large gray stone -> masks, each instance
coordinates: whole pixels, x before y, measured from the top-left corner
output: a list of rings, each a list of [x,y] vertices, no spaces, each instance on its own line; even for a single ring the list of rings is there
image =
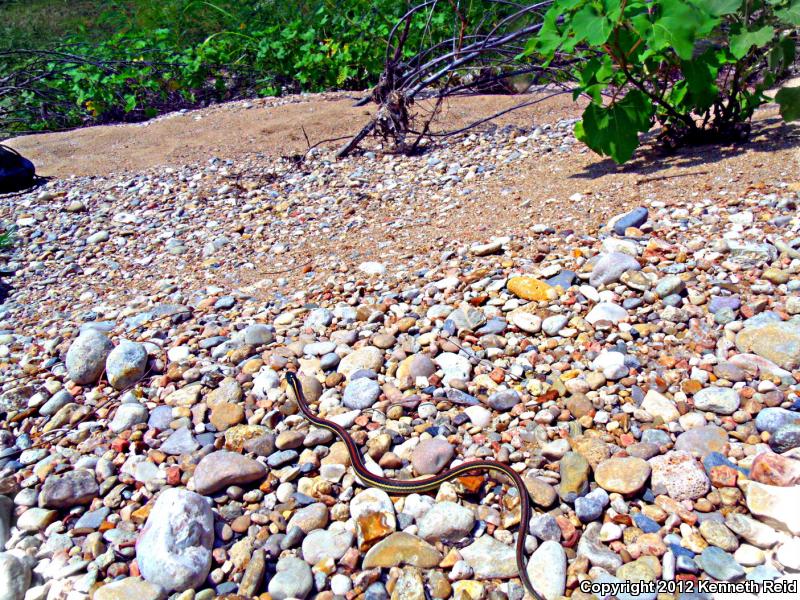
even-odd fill
[[[211,565],[211,550],[214,539],[213,514],[210,507],[202,496],[181,488],[171,488],[163,491],[159,496],[136,543],[136,559],[143,578],[169,591],[182,591],[201,586],[208,575]]]
[[[106,372],[110,383],[117,390],[125,389],[133,385],[145,375],[148,355],[143,344],[124,340],[110,352],[106,360]]]
[[[287,557],[279,560],[276,566],[276,574],[270,581],[268,585],[268,591],[274,600],[284,600],[288,598],[296,598],[303,600],[309,593],[313,586],[313,580],[311,568],[305,561],[294,557]]]
[[[78,505],[90,503],[99,493],[99,488],[93,472],[86,470],[80,469],[60,475],[50,475],[46,479],[39,496],[39,505],[44,508],[67,508]]]
[[[23,600],[26,592],[30,586],[31,572],[28,564],[16,556],[8,552],[0,552],[0,600]]]
[[[99,379],[105,367],[107,357],[114,348],[112,343],[106,335],[96,329],[87,329],[81,333],[77,339],[71,344],[66,356],[66,364],[69,378],[79,385],[94,383]]]
[[[555,600],[564,595],[566,583],[567,567],[566,554],[559,542],[549,540],[542,543],[529,559],[526,568],[527,574],[535,590],[541,594],[545,600]]]
[[[737,348],[742,352],[752,352],[771,361],[782,368],[791,371],[800,367],[800,322],[792,320],[780,322],[768,322],[746,327],[739,332],[736,337]]]

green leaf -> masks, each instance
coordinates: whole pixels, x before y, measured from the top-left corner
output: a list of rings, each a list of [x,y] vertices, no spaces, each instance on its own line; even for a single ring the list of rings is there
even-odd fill
[[[681,69],[686,80],[691,98],[696,108],[702,111],[710,107],[713,103],[719,93],[719,89],[716,84],[716,80],[718,72],[718,67],[710,62],[713,53],[707,52],[706,54],[694,60],[686,61],[681,61]]]
[[[572,27],[578,41],[585,39],[592,45],[602,45],[607,41],[613,29],[612,24],[605,16],[600,14],[595,7],[589,4],[575,14],[572,20]]]
[[[778,91],[775,97],[775,101],[779,104],[781,117],[786,121],[794,121],[800,119],[800,87],[784,87]]]
[[[782,21],[796,26],[800,25],[800,0],[794,0],[789,7],[785,9],[775,11],[775,15]]]
[[[744,58],[753,46],[759,48],[767,44],[773,38],[775,31],[771,26],[765,26],[759,29],[751,31],[744,31],[730,37],[730,48],[733,55],[738,59]]]
[[[648,97],[639,90],[631,90],[619,101],[607,106],[591,103],[584,111],[580,125],[576,124],[575,136],[599,154],[609,156],[619,165],[630,159],[634,151],[639,145],[639,133],[647,131],[651,126],[654,109]]]
[[[681,0],[661,0],[661,16],[653,23],[651,41],[655,50],[672,47],[681,59],[688,60],[692,58],[694,47],[700,33],[712,30],[718,19],[705,18],[698,8]]]
[[[741,7],[743,0],[703,0],[702,3],[711,14],[715,16],[722,16],[734,13]]]

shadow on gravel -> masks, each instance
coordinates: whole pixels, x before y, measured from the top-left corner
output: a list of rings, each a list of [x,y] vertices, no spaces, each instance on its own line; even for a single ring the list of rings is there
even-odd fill
[[[655,133],[648,134],[648,139],[634,159],[623,165],[618,165],[608,158],[587,165],[582,172],[569,176],[574,179],[595,179],[611,174],[635,173],[641,175],[651,175],[664,170],[676,168],[683,169],[703,166],[730,158],[747,151],[764,152],[771,152],[800,146],[800,126],[794,123],[785,123],[778,117],[771,117],[754,122],[750,140],[739,144],[698,146],[683,148],[672,154],[664,155],[655,146]],[[683,175],[665,175],[664,178],[675,178]]]

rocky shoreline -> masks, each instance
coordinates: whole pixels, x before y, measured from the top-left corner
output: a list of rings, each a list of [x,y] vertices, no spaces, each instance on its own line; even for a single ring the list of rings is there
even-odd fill
[[[468,137],[430,157],[406,159],[368,155],[340,164],[315,155],[300,174],[290,162],[202,165],[129,177],[55,181],[42,192],[2,201],[3,215],[17,224],[17,243],[4,268],[14,288],[0,310],[0,592],[0,600],[245,597],[392,600],[432,598],[521,599],[514,557],[514,536],[527,524],[528,574],[545,598],[586,598],[580,582],[797,580],[800,565],[800,284],[798,186],[782,181],[722,201],[697,193],[674,205],[653,198],[582,235],[547,223],[530,224],[523,236],[433,244],[427,254],[409,254],[400,243],[423,215],[403,207],[436,195],[441,219],[457,213],[459,202],[481,202],[481,185],[522,157],[574,152],[569,121],[529,131],[507,129]],[[359,483],[342,442],[304,420],[281,375],[296,370],[315,411],[347,428],[376,473],[403,479],[435,473],[475,458],[501,461],[523,475],[537,515],[520,525],[519,499],[503,481],[465,476],[428,495],[392,496]],[[397,240],[374,241],[361,211],[383,207],[391,214],[380,226],[399,231]],[[340,255],[322,251],[344,233],[354,235]]]

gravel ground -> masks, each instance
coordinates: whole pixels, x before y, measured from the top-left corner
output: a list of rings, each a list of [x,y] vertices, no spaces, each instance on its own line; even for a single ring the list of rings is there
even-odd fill
[[[8,294],[0,308],[0,583],[0,600],[210,598],[521,599],[512,544],[524,525],[530,578],[545,598],[590,598],[586,582],[663,581],[687,590],[699,581],[751,582],[799,580],[800,525],[800,244],[794,131],[774,124],[769,110],[760,116],[755,143],[744,149],[696,151],[616,169],[586,152],[570,135],[574,114],[470,134],[413,159],[371,152],[337,163],[322,149],[302,164],[270,152],[54,180],[32,194],[0,198],[0,218],[15,226],[15,245],[0,260]],[[473,459],[498,459],[523,475],[537,515],[520,525],[520,499],[505,481],[468,476],[443,485],[435,494],[393,497],[358,482],[342,443],[305,422],[282,378],[287,370],[299,372],[314,411],[347,427],[373,471],[398,480],[431,474]]]

